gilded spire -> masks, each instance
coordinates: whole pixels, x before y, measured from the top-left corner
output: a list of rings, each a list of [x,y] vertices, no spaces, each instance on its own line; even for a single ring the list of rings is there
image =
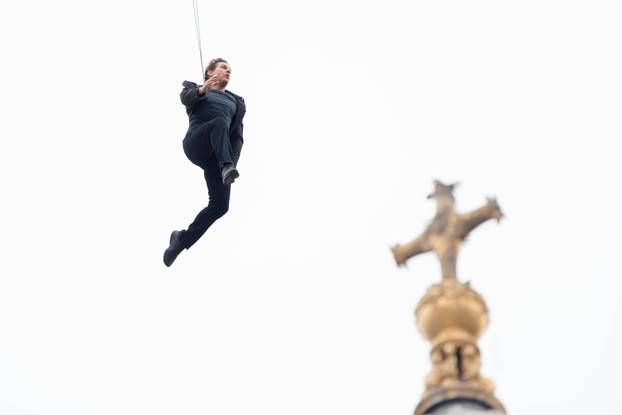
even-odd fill
[[[478,209],[463,214],[456,212],[453,192],[457,184],[447,185],[435,180],[434,192],[427,197],[436,199],[437,214],[423,234],[405,245],[395,245],[392,250],[397,266],[403,266],[411,257],[434,250],[441,264],[442,278],[441,282],[430,287],[417,306],[415,314],[419,330],[431,343],[430,357],[432,362],[432,368],[425,380],[425,391],[415,411],[415,415],[435,413],[444,407],[466,402],[483,410],[493,410],[505,415],[505,409],[494,395],[494,384],[480,374],[481,355],[477,342],[488,325],[488,310],[484,299],[466,283],[461,283],[457,280],[456,263],[461,244],[473,229],[489,219],[500,221],[503,215],[497,201],[489,198],[486,204]]]

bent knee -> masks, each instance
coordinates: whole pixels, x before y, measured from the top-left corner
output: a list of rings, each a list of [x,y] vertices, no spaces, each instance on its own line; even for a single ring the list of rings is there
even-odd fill
[[[214,209],[214,214],[219,218],[223,216],[228,212],[229,208],[229,206],[227,205],[219,205],[221,206],[216,206]]]

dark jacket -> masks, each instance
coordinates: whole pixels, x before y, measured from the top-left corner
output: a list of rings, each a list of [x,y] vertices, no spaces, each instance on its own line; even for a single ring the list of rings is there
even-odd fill
[[[235,98],[237,108],[230,125],[229,130],[229,134],[233,153],[232,156],[233,161],[237,166],[243,144],[243,120],[246,110],[244,99],[241,97],[228,91],[225,92]],[[189,117],[190,117],[194,108],[206,100],[206,94],[200,96],[198,93],[199,84],[189,81],[182,82],[183,88],[180,94],[181,103],[186,107],[186,111]],[[188,130],[187,134],[197,127],[191,123]]]

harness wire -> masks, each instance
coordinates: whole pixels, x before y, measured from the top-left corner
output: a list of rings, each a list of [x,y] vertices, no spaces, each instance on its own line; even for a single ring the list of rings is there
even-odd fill
[[[204,79],[204,66],[203,62],[202,49],[200,33],[200,23],[198,5],[198,0],[193,0],[193,7],[195,23],[195,26],[197,34],[197,39],[199,50],[200,59],[201,67],[201,78],[199,79]]]

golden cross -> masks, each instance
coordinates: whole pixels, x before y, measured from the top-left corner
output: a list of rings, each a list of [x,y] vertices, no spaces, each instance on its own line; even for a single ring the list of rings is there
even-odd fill
[[[442,278],[457,280],[456,267],[457,257],[462,243],[473,229],[489,219],[496,219],[498,223],[504,216],[495,198],[487,198],[487,203],[480,208],[463,214],[458,213],[455,209],[455,200],[452,192],[458,183],[447,185],[435,179],[434,192],[428,195],[428,199],[433,198],[437,201],[437,214],[423,234],[412,241],[403,245],[397,244],[392,249],[395,260],[398,266],[404,266],[407,260],[414,256],[427,252],[434,251],[438,257],[441,264]]]

